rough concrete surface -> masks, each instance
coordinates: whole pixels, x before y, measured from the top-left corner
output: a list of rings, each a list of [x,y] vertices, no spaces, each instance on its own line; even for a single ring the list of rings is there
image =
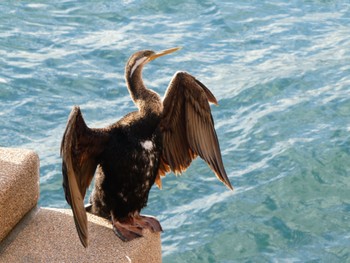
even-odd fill
[[[144,232],[144,237],[130,242],[124,242],[117,238],[109,221],[88,213],[89,245],[87,249],[82,246],[75,228],[73,216],[70,209],[35,208],[39,197],[39,159],[36,153],[29,150],[5,148],[0,148],[0,263],[6,262],[21,262],[25,263],[38,262],[144,262],[161,262],[161,242],[159,233]]]
[[[40,208],[36,214],[28,224],[18,234],[15,240],[7,246],[0,256],[0,262],[68,262],[156,262],[161,262],[161,242],[159,233],[144,232],[144,237],[128,242],[124,242],[117,238],[112,229],[111,222],[88,213],[88,224],[90,242],[89,247],[85,249],[81,244],[75,228],[73,217],[70,209],[56,209]]]
[[[0,148],[0,241],[6,236],[17,223],[21,220],[24,215],[36,205],[39,197],[39,159],[37,154],[30,150],[6,148]]]

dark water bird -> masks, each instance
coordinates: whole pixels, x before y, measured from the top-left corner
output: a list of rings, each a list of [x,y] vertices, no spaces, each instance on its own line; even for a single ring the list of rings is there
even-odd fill
[[[170,171],[180,175],[198,155],[205,160],[220,181],[224,183],[229,189],[233,189],[225,171],[210,109],[209,102],[217,104],[217,100],[205,85],[186,72],[177,72],[173,77],[162,101],[159,95],[146,87],[142,79],[142,71],[145,64],[159,57],[176,51],[180,48],[173,48],[156,53],[150,50],[139,51],[132,55],[128,60],[125,71],[126,84],[132,99],[138,110],[128,114],[115,123],[105,128],[89,128],[84,121],[79,107],[75,106],[71,111],[61,145],[63,184],[66,200],[73,210],[74,220],[79,237],[83,245],[87,248],[88,244],[87,216],[84,204],[84,197],[95,173],[95,185],[90,198],[89,212],[111,220],[115,234],[125,242],[142,236],[144,228],[154,232],[162,231],[161,225],[156,218],[139,214],[141,209],[146,206],[150,189],[154,183],[161,189],[161,177]]]

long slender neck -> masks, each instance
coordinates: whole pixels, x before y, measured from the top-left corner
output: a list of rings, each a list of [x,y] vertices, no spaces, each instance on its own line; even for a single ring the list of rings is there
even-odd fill
[[[151,90],[146,88],[142,78],[142,72],[143,66],[141,65],[136,67],[136,69],[130,68],[131,67],[126,68],[126,81],[128,89],[132,99],[137,107],[138,107],[140,112],[153,112],[160,113],[162,110],[162,105],[161,100],[158,94]]]
[[[148,89],[146,88],[142,79],[142,66],[139,66],[135,69],[134,69],[130,67],[126,68],[125,76],[128,90],[135,104],[137,104],[137,100],[144,99],[147,95],[147,91]]]

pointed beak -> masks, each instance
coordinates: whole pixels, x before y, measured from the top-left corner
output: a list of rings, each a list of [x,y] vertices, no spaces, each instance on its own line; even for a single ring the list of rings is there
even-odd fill
[[[153,60],[159,57],[169,54],[181,49],[181,47],[176,47],[174,48],[173,48],[161,51],[152,55],[148,58],[148,62]]]

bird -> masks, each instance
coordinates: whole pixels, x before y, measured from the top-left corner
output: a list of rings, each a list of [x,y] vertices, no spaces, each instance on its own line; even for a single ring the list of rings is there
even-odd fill
[[[224,167],[219,144],[209,103],[218,104],[217,100],[209,89],[198,80],[187,72],[179,71],[175,73],[166,91],[163,99],[154,91],[147,88],[143,81],[142,74],[144,66],[148,63],[160,57],[178,51],[181,47],[176,47],[157,52],[150,50],[143,50],[135,53],[128,59],[125,69],[125,76],[126,84],[132,100],[137,108],[109,126],[102,128],[89,128],[85,122],[79,106],[73,106],[66,125],[61,144],[60,153],[62,160],[63,187],[67,203],[71,206],[75,224],[79,238],[83,246],[87,247],[89,243],[87,220],[87,212],[91,213],[110,220],[114,233],[123,241],[130,241],[143,236],[143,230],[147,229],[153,232],[163,232],[161,225],[155,217],[143,215],[139,212],[147,205],[150,189],[155,183],[160,189],[162,185],[161,178],[171,171],[176,175],[181,174],[187,169],[195,158],[199,156],[206,162],[217,178],[231,190],[233,189]],[[85,194],[94,177],[95,182],[90,196],[88,205],[84,205]]]

